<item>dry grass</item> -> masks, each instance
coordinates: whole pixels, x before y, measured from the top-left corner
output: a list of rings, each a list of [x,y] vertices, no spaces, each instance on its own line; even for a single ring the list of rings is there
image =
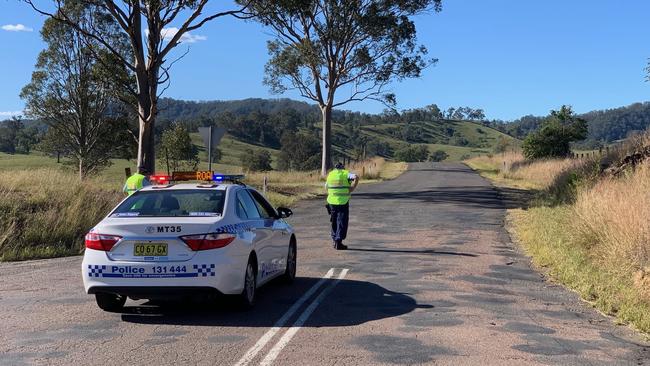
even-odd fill
[[[0,260],[18,260],[32,258],[43,258],[80,253],[83,246],[83,235],[105,215],[124,196],[119,191],[107,189],[101,181],[93,180],[82,183],[78,181],[76,175],[52,169],[31,170],[6,172],[0,172]]]
[[[576,228],[582,235],[582,244],[590,250],[594,259],[613,270],[625,274],[636,274],[640,280],[650,277],[650,202],[650,166],[647,162],[633,172],[619,179],[605,178],[599,181],[591,188],[579,191],[574,207]],[[645,281],[645,289],[650,294],[649,282]]]
[[[583,171],[594,164],[594,161],[590,159],[553,159],[530,161],[526,160],[520,152],[510,152],[509,153],[477,157],[465,161],[468,165],[483,175],[504,185],[517,188],[543,190],[547,190],[551,189],[559,183],[568,172]]]

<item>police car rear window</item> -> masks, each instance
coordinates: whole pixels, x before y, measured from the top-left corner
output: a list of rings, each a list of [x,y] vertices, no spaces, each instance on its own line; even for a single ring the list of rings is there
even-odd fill
[[[199,217],[220,216],[223,211],[225,196],[225,191],[221,190],[169,190],[167,191],[141,191],[131,196],[115,209],[111,217],[187,217],[194,216]]]

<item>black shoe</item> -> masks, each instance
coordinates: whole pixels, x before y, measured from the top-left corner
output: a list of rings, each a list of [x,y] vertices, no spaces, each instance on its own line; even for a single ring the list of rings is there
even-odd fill
[[[346,250],[349,248],[340,241],[337,244],[336,249],[339,250]]]
[[[333,241],[333,248],[336,249],[337,249],[337,248],[339,244],[337,241]]]

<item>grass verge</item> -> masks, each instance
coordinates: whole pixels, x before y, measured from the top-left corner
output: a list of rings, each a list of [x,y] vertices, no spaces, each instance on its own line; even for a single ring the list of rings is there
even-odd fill
[[[528,162],[516,154],[471,159],[465,162],[498,186],[522,189],[536,192],[533,199],[526,203],[526,209],[512,209],[508,211],[509,230],[536,266],[547,272],[552,279],[578,292],[582,298],[603,312],[616,317],[618,322],[628,324],[645,333],[650,333],[650,225],[646,222],[650,211],[650,167],[646,164],[620,178],[610,178],[597,175],[598,160],[579,160],[564,159]]]

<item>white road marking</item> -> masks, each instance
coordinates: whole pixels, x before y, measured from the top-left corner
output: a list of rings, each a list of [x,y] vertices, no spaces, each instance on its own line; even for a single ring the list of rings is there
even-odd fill
[[[304,311],[300,316],[269,352],[259,365],[264,366],[270,366],[275,360],[285,346],[290,342],[293,337],[300,329],[308,319],[321,302],[338,283],[341,280],[346,276],[348,269],[343,269],[336,280],[333,282],[319,294],[316,298]]]
[[[334,272],[334,268],[332,268],[315,284],[298,300],[287,311],[274,325],[274,326],[263,335],[254,346],[249,349],[244,355],[234,366],[243,366],[248,365],[273,337],[284,327],[287,322],[300,307],[324,284],[326,280],[332,277]]]

